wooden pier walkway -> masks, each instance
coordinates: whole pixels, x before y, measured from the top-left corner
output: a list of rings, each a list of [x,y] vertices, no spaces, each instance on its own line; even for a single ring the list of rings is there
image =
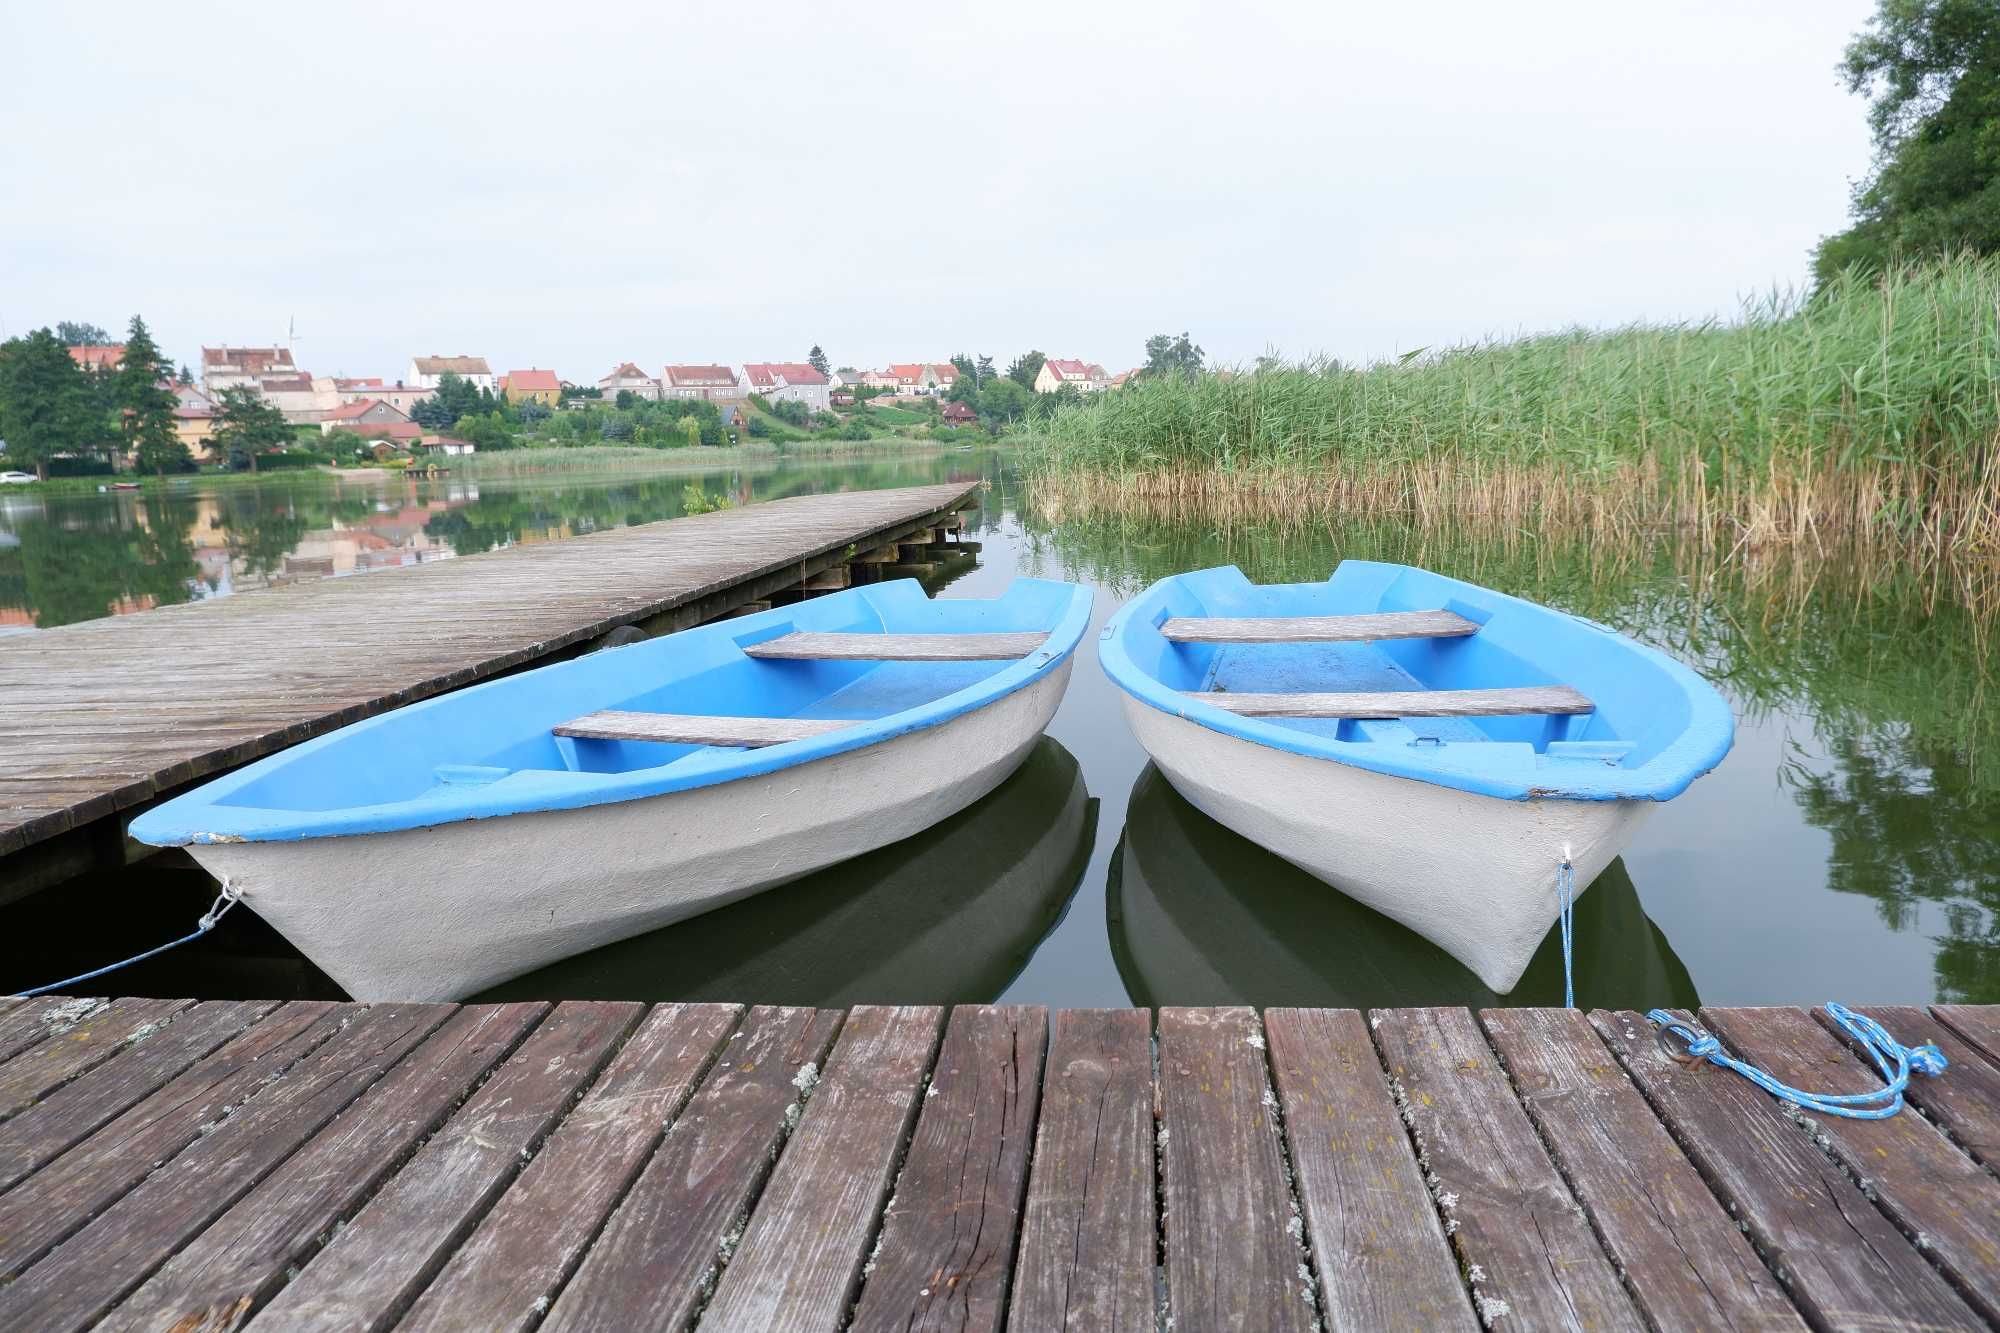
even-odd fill
[[[1873,1010],[1903,1041],[1935,1040],[1952,1065],[1893,1120],[1804,1122],[1731,1073],[1671,1060],[1636,1013],[1466,1009],[1059,1011],[1008,1007],[811,1009],[590,1002],[485,1006],[0,1000],[0,1328],[293,1329],[1156,1330],[1454,1329],[1979,1328],[2000,1316],[2000,1006]],[[1727,1045],[1797,1084],[1862,1091],[1877,1080],[1815,1016],[1795,1009],[1722,1009],[1703,1016]]]
[[[701,623],[788,588],[847,587],[848,561],[881,563],[908,543],[927,542],[969,501],[977,484],[955,484],[805,496],[351,578],[316,581],[0,639],[0,857],[43,844],[221,771],[367,716],[557,654],[637,621],[659,631]],[[33,875],[17,863],[0,894],[104,862],[105,847],[77,847],[51,872]],[[110,852],[122,854],[122,821],[108,821]]]

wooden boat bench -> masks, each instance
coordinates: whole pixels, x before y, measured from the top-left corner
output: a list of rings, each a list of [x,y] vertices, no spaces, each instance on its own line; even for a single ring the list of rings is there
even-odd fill
[[[759,748],[811,737],[855,725],[854,720],[839,720],[697,715],[608,710],[587,715],[551,728],[554,736],[584,739],[639,741],[708,746]]]
[[[890,634],[798,631],[744,647],[742,652],[753,658],[776,660],[845,660],[924,661],[994,660],[1023,658],[1041,646],[1049,636],[1043,632]]]
[[[1506,688],[1332,693],[1268,693],[1188,692],[1188,697],[1240,716],[1357,719],[1391,719],[1415,717],[1462,717],[1588,713],[1595,710],[1590,698],[1563,684]]]
[[[1181,643],[1344,643],[1406,638],[1470,636],[1479,632],[1480,624],[1445,609],[1346,615],[1259,617],[1172,617],[1161,623],[1160,632],[1169,641]]]

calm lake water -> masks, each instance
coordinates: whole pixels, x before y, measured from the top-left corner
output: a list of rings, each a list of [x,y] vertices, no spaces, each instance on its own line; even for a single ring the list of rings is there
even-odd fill
[[[768,463],[700,473],[366,483],[285,480],[171,496],[0,497],[0,628],[53,624],[305,578],[348,576],[679,514],[689,487],[739,500],[985,476],[992,484],[974,527],[981,554],[938,571],[938,596],[990,596],[1018,574],[1078,580],[1094,587],[1099,625],[1127,596],[1169,572],[1233,562],[1259,581],[1318,579],[1349,556],[1414,562],[1582,614],[1653,643],[1703,670],[1733,701],[1740,731],[1724,765],[1657,813],[1577,907],[1579,1004],[2000,1001],[2000,726],[1990,641],[1942,577],[1904,565],[1741,552],[1729,560],[1668,538],[1611,544],[1460,526],[1421,533],[1391,521],[1299,530],[1276,523],[1225,528],[1149,521],[1052,523],[1032,512],[1002,455],[947,452],[900,459]],[[756,999],[797,1003],[1027,1001],[1061,1005],[1561,1003],[1560,955],[1553,934],[1522,984],[1501,1002],[1442,952],[1218,826],[1183,802],[1146,762],[1088,645],[1048,737],[1013,778],[986,800],[915,839],[673,928],[571,960],[501,987],[494,996]],[[208,901],[205,877],[162,858],[0,912],[0,981],[35,985],[179,934]],[[124,975],[119,993],[273,996],[331,993],[328,982],[247,911],[197,946]],[[94,932],[78,944],[78,901],[89,900]]]

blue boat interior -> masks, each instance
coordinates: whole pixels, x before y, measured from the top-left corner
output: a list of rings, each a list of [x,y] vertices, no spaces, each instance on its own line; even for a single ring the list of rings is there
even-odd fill
[[[370,719],[266,759],[146,813],[132,830],[141,841],[211,841],[213,836],[294,837],[417,826],[447,819],[589,804],[702,785],[798,763],[948,719],[1017,688],[1070,653],[1088,621],[1089,594],[1074,584],[1019,578],[999,598],[932,600],[913,579],[865,586],[504,677]],[[1047,633],[1049,638],[1027,658],[947,661],[800,660],[747,657],[743,649],[798,631],[873,634]],[[856,726],[761,749],[556,736],[553,729],[587,714],[609,710],[739,718],[854,721]]]
[[[1672,786],[1659,761],[1681,768],[1709,753],[1704,772],[1726,752],[1733,726],[1727,706],[1701,678],[1668,657],[1576,617],[1416,567],[1347,560],[1322,584],[1256,585],[1232,566],[1179,575],[1159,582],[1113,617],[1102,652],[1108,675],[1146,702],[1251,740],[1493,794],[1610,797]],[[1590,713],[1357,719],[1235,715],[1205,705],[1190,694],[1286,694],[1479,690],[1564,684],[1589,697]],[[1336,643],[1223,643],[1170,641],[1159,630],[1171,618],[1286,618],[1447,610],[1480,626],[1476,634]],[[1645,776],[1638,782],[1623,782],[1606,771]]]

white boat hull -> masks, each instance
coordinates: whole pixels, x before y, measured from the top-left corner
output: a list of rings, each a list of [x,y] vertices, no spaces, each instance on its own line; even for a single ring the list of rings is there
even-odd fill
[[[1567,850],[1579,895],[1620,852],[1655,801],[1503,800],[1270,748],[1223,734],[1126,697],[1123,702],[1133,732],[1178,792],[1206,814],[1361,902],[1413,929],[1460,960],[1496,993],[1513,989],[1560,913],[1556,871]]]
[[[673,923],[912,835],[983,797],[1019,765],[1060,704],[1072,663],[1068,660],[1014,693],[939,725],[779,771],[685,791],[576,809],[504,816],[394,832],[290,841],[192,845],[188,851],[358,1001],[441,1001],[457,999],[567,956]]]

